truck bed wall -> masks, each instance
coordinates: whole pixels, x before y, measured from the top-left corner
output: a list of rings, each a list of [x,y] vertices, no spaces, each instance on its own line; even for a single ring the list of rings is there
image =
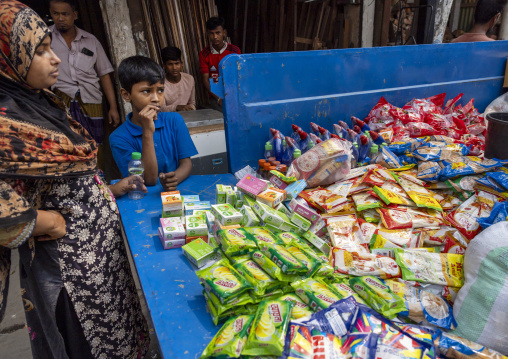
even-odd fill
[[[349,117],[353,115],[363,119],[382,96],[395,106],[402,106],[413,98],[422,98],[445,92],[448,100],[463,92],[462,105],[474,97],[476,107],[481,111],[504,91],[502,87],[508,51],[508,41],[493,42],[387,47],[279,53],[266,53],[227,56],[220,65],[222,83],[217,84],[224,93],[224,107],[226,140],[230,169],[233,173],[247,165],[257,168],[257,160],[263,157],[264,143],[269,140],[269,131],[271,127],[279,129],[284,135],[290,135],[292,123],[299,125],[306,131],[310,131],[309,121],[315,122],[331,131],[333,123],[343,120],[350,123]]]

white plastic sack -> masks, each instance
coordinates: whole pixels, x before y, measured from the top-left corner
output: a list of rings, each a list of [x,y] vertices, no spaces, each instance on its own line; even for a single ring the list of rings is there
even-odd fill
[[[452,333],[459,336],[497,351],[508,356],[508,222],[504,221],[491,226],[479,234],[470,242],[465,253],[464,264],[465,281],[463,286],[460,290],[454,303],[453,310],[458,326]]]
[[[488,113],[495,112],[508,112],[508,92],[497,98],[488,105],[484,113],[485,117]]]

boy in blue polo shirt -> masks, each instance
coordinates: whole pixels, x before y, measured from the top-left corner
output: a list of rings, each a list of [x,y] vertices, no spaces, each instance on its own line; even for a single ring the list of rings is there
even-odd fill
[[[114,159],[118,166],[123,177],[128,177],[128,164],[131,159],[132,152],[141,152],[144,165],[144,178],[145,184],[151,186],[156,184],[158,177],[165,191],[176,190],[178,184],[188,177],[192,169],[191,157],[198,153],[191,138],[183,118],[180,114],[171,112],[160,112],[160,106],[164,104],[164,70],[151,59],[141,56],[132,56],[122,61],[118,69],[118,75],[122,87],[121,94],[124,100],[132,104],[132,113],[127,114],[127,120],[110,135],[109,140]]]

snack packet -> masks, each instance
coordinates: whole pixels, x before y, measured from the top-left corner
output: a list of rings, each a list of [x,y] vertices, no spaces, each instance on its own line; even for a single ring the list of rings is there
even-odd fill
[[[452,330],[456,328],[457,324],[453,316],[453,311],[451,306],[442,298],[430,292],[409,286],[401,282],[392,280],[386,280],[385,284],[404,301],[407,309],[407,317],[419,324],[424,325],[432,324],[448,330]]]
[[[276,265],[271,259],[266,256],[260,251],[255,251],[251,253],[252,260],[257,264],[267,273],[273,278],[278,280],[282,282],[289,282],[295,279],[295,276],[289,275],[284,274],[279,266]]]
[[[358,277],[350,278],[349,282],[352,289],[375,310],[388,318],[393,319],[400,313],[406,311],[405,305],[402,299],[394,293],[392,291],[382,280],[373,276],[366,276],[362,277]]]
[[[327,221],[327,229],[333,246],[344,249],[344,250],[362,252],[368,252],[368,246],[361,243],[353,234],[353,227],[355,226],[356,220],[353,216],[342,216],[338,217],[330,218]]]
[[[319,279],[308,278],[290,284],[295,290],[296,295],[302,299],[312,310],[317,311],[328,308],[330,305],[339,300],[338,296],[335,293],[325,282]]]
[[[397,277],[401,277],[401,271],[394,259],[388,257],[378,256],[374,254],[366,253],[351,253],[341,249],[335,248],[332,251],[332,263],[336,273],[347,274],[354,276],[374,275],[384,279]]]
[[[445,285],[456,287],[462,287],[464,279],[463,268],[463,264],[464,256],[457,254],[443,254],[431,253],[424,251],[407,250],[395,249],[395,258],[402,271],[402,276],[404,280]]]
[[[289,294],[285,294],[277,298],[277,300],[282,301],[288,301],[294,303],[291,316],[291,320],[296,320],[309,317],[314,313],[296,294],[291,293]]]
[[[251,326],[254,319],[254,315],[240,315],[240,316],[229,319],[217,333],[202,353],[201,358],[218,357],[222,357],[220,356],[239,358],[244,346]]]
[[[388,189],[387,186],[381,187],[374,186],[373,188],[373,192],[377,195],[378,195],[381,200],[387,205],[394,204],[404,205],[407,206],[411,205],[412,200],[411,199],[407,199],[393,190],[392,189]]]
[[[341,339],[341,352],[349,358],[372,359],[376,358],[376,350],[378,338],[378,335],[373,333],[367,333],[363,334],[358,333],[354,334],[349,334],[345,336]]]
[[[223,304],[229,299],[239,296],[252,288],[252,286],[231,266],[226,258],[224,258],[207,268],[197,271],[196,274],[204,286],[207,292],[213,292]]]
[[[283,352],[286,333],[290,321],[292,309],[294,305],[293,302],[273,300],[261,301],[255,317],[249,336],[242,352],[243,355],[271,355],[280,356]]]
[[[334,289],[336,293],[340,298],[340,299],[344,299],[352,296],[356,301],[357,303],[367,305],[367,304],[349,285],[349,279],[343,278],[345,279],[339,280],[335,280],[330,282],[329,285]]]
[[[313,344],[311,332],[312,328],[301,325],[290,325],[290,328],[292,335],[288,332],[288,335],[290,335],[290,342],[285,347],[284,352],[282,357],[286,358],[303,359],[313,359]]]
[[[377,228],[371,240],[370,245],[370,249],[379,248],[419,248],[424,244],[420,242],[416,236],[412,236],[412,232],[411,229],[395,229]]]
[[[357,211],[363,211],[368,209],[377,208],[381,207],[381,203],[373,196],[367,192],[363,192],[365,193],[360,193],[352,196],[354,202],[356,206]]]
[[[449,358],[472,359],[480,358],[483,359],[506,359],[507,357],[493,350],[487,348],[481,345],[449,333],[442,332],[441,336],[437,342],[437,349],[440,354]]]
[[[304,265],[290,253],[281,245],[273,244],[275,245],[267,246],[263,247],[262,252],[271,260],[278,266],[279,266],[284,274],[305,274],[308,268]]]
[[[252,236],[243,229],[241,228],[237,228],[233,229],[224,229],[217,231],[217,237],[221,244],[222,249],[227,256],[233,256],[245,254],[252,250],[257,248]]]
[[[332,334],[320,331],[316,329],[311,329],[311,338],[313,346],[313,358],[325,357],[326,358],[339,358],[343,357],[341,351],[341,340],[336,336]]]
[[[205,297],[213,306],[219,316],[233,309],[238,309],[238,307],[243,307],[254,302],[251,297],[247,292],[240,295],[232,298],[228,300],[223,303],[221,303],[220,299],[212,292],[207,292],[204,290]]]
[[[285,243],[276,237],[272,232],[268,230],[264,227],[247,227],[243,229],[248,233],[251,234],[256,244],[258,249],[262,250],[264,247],[273,245],[274,244],[278,244],[280,245]]]
[[[290,245],[286,247],[286,248],[289,253],[295,258],[301,262],[308,270],[305,276],[309,277],[313,276],[319,269],[321,266],[321,261],[316,258],[312,256],[304,249],[296,245]]]
[[[270,292],[270,290],[276,287],[280,286],[280,282],[273,279],[261,268],[252,260],[246,260],[248,261],[241,262],[234,265],[234,268],[253,286],[254,290],[254,294],[259,295],[264,295],[266,291]]]
[[[440,165],[436,162],[434,161],[430,161],[426,162],[420,162],[418,165],[418,173],[417,178],[429,182],[437,182],[440,177],[442,169]]]
[[[409,196],[416,204],[419,207],[425,207],[437,210],[442,212],[442,209],[438,202],[432,197],[428,190],[423,187],[416,184],[403,177],[397,177],[397,180],[400,185],[406,192]]]
[[[379,223],[380,219],[380,216],[378,212],[374,209],[370,209],[362,212],[361,213],[366,222],[371,223]]]

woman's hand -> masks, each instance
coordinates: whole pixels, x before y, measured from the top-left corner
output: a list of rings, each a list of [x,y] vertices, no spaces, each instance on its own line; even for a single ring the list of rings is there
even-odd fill
[[[145,185],[144,186],[144,181],[142,177],[138,175],[132,175],[121,180],[113,185],[108,186],[115,197],[115,199],[133,190],[135,190],[140,186],[142,191],[147,194],[147,189]]]
[[[58,239],[66,235],[66,224],[65,220],[62,215],[58,212],[51,210],[37,210],[37,216],[36,223],[32,234],[38,241],[53,240]]]

